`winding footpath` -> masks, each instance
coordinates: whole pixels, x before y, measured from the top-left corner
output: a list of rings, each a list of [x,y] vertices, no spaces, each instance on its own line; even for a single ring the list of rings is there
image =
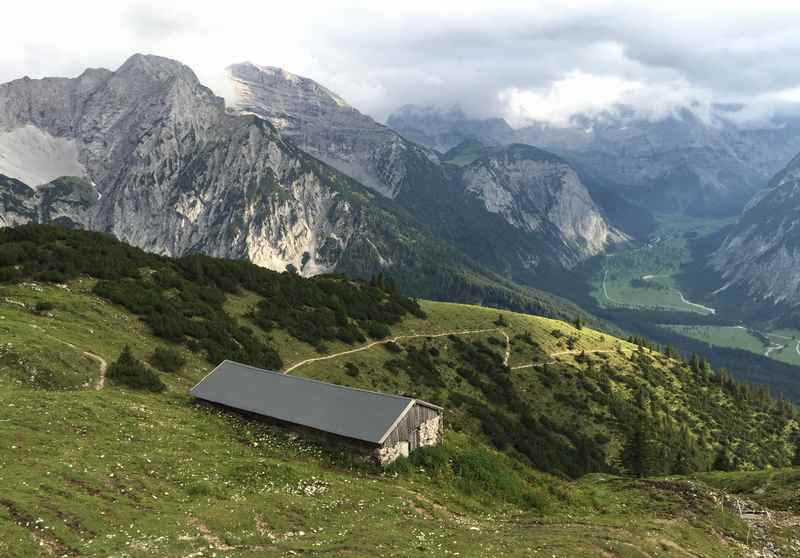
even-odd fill
[[[586,350],[580,349],[582,350],[570,350],[551,353],[547,356],[554,357],[568,355],[577,355],[582,353],[587,354],[610,353],[616,352],[612,349],[606,349]],[[544,364],[554,364],[559,361],[555,360],[533,363],[511,367],[511,370],[516,370],[530,368],[543,365]]]
[[[309,363],[334,359],[339,357],[364,351],[380,345],[407,339],[422,338],[438,338],[453,335],[467,335],[494,332],[500,332],[504,337],[506,342],[503,363],[507,367],[511,354],[511,339],[503,328],[488,328],[484,329],[452,331],[434,334],[408,334],[373,342],[357,348],[319,357],[310,358],[297,362],[284,370],[282,374],[287,374]],[[547,355],[552,358],[567,355],[607,353],[615,352],[615,349],[601,349],[589,350],[577,349],[554,352]],[[544,364],[552,364],[558,361],[552,360],[545,363],[540,362],[510,367],[511,370],[516,370],[530,368]]]
[[[99,368],[99,375],[97,381],[95,382],[94,389],[98,391],[104,389],[108,364],[104,358],[96,354],[81,349],[73,344],[58,338],[44,331],[38,326],[32,324],[33,328],[41,331],[43,335],[57,342],[67,346],[77,351],[81,352],[82,355],[96,362]]]
[[[316,357],[304,360],[297,363],[284,370],[283,373],[287,374],[300,367],[309,363],[333,359],[342,356],[367,350],[376,346],[382,345],[401,340],[426,337],[427,338],[434,338],[443,337],[451,335],[465,335],[490,332],[495,331],[501,331],[505,336],[507,341],[506,345],[507,349],[504,363],[507,363],[510,353],[510,340],[505,332],[498,328],[488,328],[488,329],[453,331],[435,334],[415,334],[403,335],[370,343],[361,347],[332,354],[320,357]]]

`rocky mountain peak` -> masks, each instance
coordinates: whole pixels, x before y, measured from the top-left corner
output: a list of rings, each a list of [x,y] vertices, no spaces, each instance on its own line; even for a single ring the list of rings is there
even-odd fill
[[[386,197],[394,198],[398,195],[407,174],[408,157],[423,160],[435,158],[434,154],[403,140],[398,134],[351,107],[338,95],[311,79],[293,74],[278,68],[247,63],[229,66],[226,73],[237,96],[231,106],[237,112],[254,114],[268,121],[286,137],[302,149]]]
[[[313,80],[289,72],[282,68],[270,66],[263,66],[248,62],[231,65],[226,69],[237,94],[242,95],[246,101],[254,87],[271,93],[273,108],[289,112],[303,105],[315,105],[321,110],[334,111],[350,107],[341,97]]]
[[[197,76],[191,68],[175,60],[155,55],[137,53],[128,58],[114,74],[120,78],[137,79],[145,79],[162,82],[177,78],[199,83]]]
[[[422,107],[414,105],[405,105],[388,117],[387,125],[410,140],[442,152],[448,151],[467,139],[473,139],[488,145],[498,145],[514,141],[514,130],[503,118],[476,119],[468,117],[460,108],[456,107],[443,111],[432,107]]]

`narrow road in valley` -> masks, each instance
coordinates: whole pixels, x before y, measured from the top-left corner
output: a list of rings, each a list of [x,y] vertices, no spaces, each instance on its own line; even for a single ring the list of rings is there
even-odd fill
[[[287,374],[304,365],[314,362],[328,360],[340,357],[345,355],[352,354],[367,350],[376,346],[382,345],[406,339],[421,338],[434,338],[443,337],[451,335],[465,335],[492,332],[493,331],[503,331],[499,328],[489,328],[486,329],[455,331],[433,334],[415,334],[403,335],[370,343],[361,347],[340,352],[325,356],[306,359],[295,364],[286,369],[283,373]],[[506,364],[510,353],[510,341],[507,335],[503,332],[507,340],[507,347],[505,360]]]
[[[692,302],[685,298],[684,294],[679,290],[672,288],[671,290],[677,293],[684,304],[701,309],[713,315],[716,315],[716,310],[712,308],[696,303]],[[619,301],[609,296],[607,289],[607,284],[608,268],[605,268],[602,283],[602,288],[604,296],[607,300],[615,304],[625,307],[630,307],[632,306],[620,301]],[[670,275],[665,275],[646,275],[642,276],[642,280],[651,280],[660,277],[667,277]],[[683,310],[683,308],[663,305],[658,305],[663,308],[678,310]]]
[[[766,348],[766,350],[764,354],[765,357],[769,357],[772,352],[781,350],[785,348],[785,345],[783,345],[773,344]]]
[[[616,300],[609,296],[606,285],[608,273],[608,268],[605,268],[602,284],[602,287],[605,298],[612,303],[617,304],[622,306],[626,306],[626,304],[620,301]]]
[[[691,306],[699,308],[709,312],[713,315],[716,314],[716,309],[712,308],[699,304],[687,300],[682,292],[676,290],[680,297],[682,302]]]

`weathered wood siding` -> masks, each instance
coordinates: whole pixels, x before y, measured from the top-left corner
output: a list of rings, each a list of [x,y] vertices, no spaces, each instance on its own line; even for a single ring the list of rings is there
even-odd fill
[[[389,435],[384,442],[383,446],[393,445],[401,441],[409,441],[409,451],[416,449],[420,446],[418,436],[418,429],[421,424],[438,416],[441,415],[441,411],[416,403],[396,426]]]

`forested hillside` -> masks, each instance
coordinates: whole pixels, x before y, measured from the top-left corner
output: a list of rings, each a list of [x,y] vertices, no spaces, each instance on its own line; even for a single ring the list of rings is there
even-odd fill
[[[719,471],[702,478],[721,486],[741,478],[726,470],[789,466],[797,460],[797,410],[760,389],[736,383],[696,357],[683,358],[670,349],[660,352],[641,339],[622,340],[588,327],[578,315],[569,322],[481,307],[405,298],[392,278],[377,276],[365,283],[334,275],[305,279],[289,272],[277,273],[243,262],[192,256],[180,259],[158,258],[99,234],[36,226],[0,231],[0,478],[15,480],[0,497],[0,555],[54,555],[184,556],[191,553],[280,556],[290,553],[379,556],[378,544],[401,554],[530,555],[529,549],[565,556],[627,556],[637,548],[655,557],[677,547],[701,556],[743,556],[763,543],[748,537],[748,523],[733,513],[733,502],[699,480],[634,480],[639,477]],[[193,401],[186,392],[223,357],[348,385],[422,397],[445,407],[446,443],[397,462],[387,472],[359,462],[328,440],[305,436]],[[790,530],[769,527],[764,536],[782,549],[798,544]],[[761,505],[793,513],[777,493]]]

